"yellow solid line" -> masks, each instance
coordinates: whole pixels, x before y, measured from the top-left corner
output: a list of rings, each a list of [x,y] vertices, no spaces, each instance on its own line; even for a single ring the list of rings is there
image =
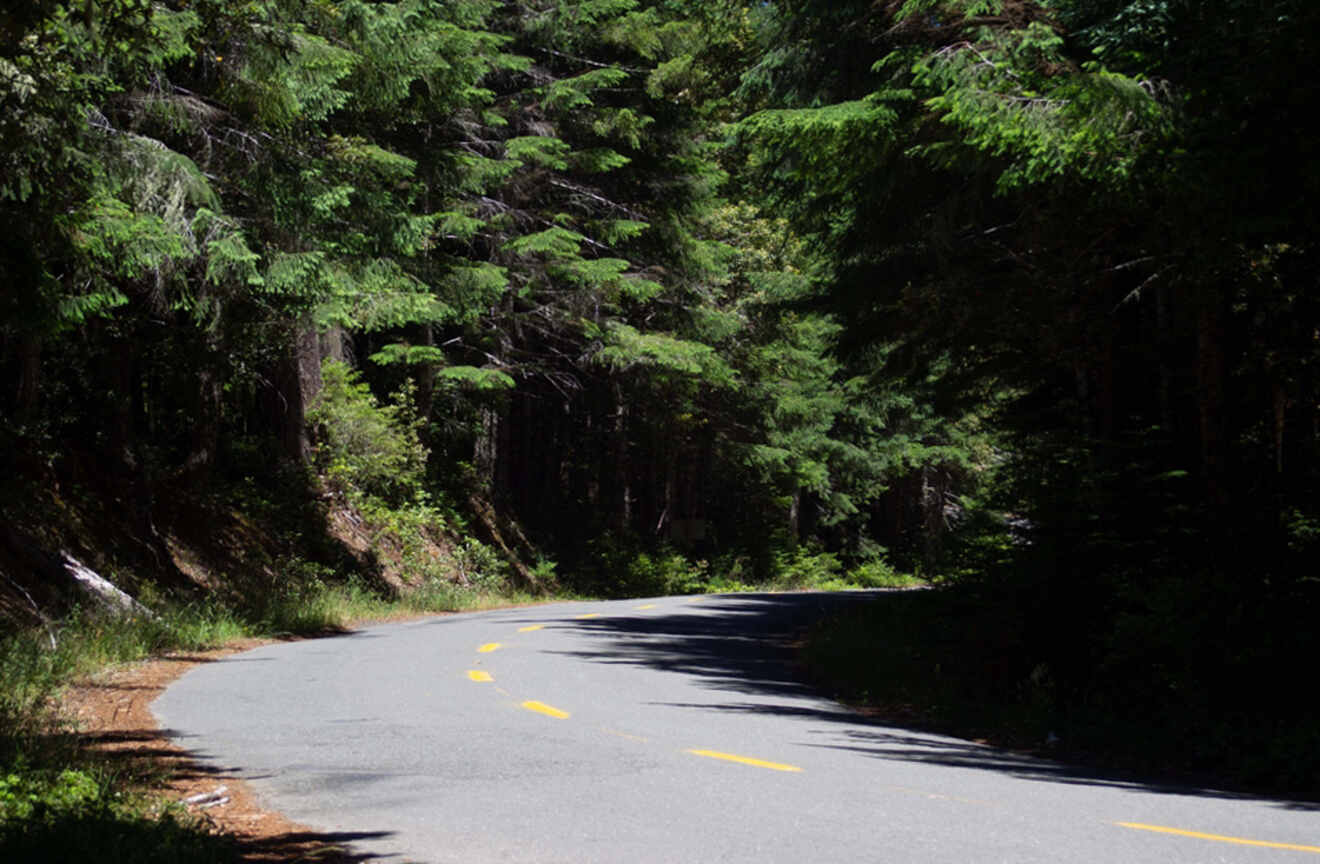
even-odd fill
[[[1118,822],[1118,826],[1139,830],[1170,834],[1233,844],[1261,847],[1320,853],[1320,847],[1276,842],[1262,841],[1236,837],[1206,833],[1168,827],[1138,823]]]
[[[494,642],[492,643],[487,643],[482,645],[477,649],[479,653],[489,653],[499,649],[502,643]]]
[[[494,680],[488,672],[481,670],[469,670],[467,673],[469,679],[475,682],[490,682]]]
[[[647,610],[655,608],[657,604],[647,604],[640,606],[636,607],[637,610]]]
[[[538,701],[531,700],[525,701],[520,705],[525,709],[559,719],[565,719],[569,717],[569,713],[545,704]]]
[[[586,613],[588,614],[577,615],[576,618],[581,619],[586,619],[598,617],[602,614],[600,613]]]
[[[544,625],[537,624],[535,625],[531,625],[518,628],[518,632],[531,632],[536,631],[542,629]]]
[[[691,749],[684,752],[695,755],[728,761],[787,772],[801,772],[802,768],[789,764],[772,762],[716,751]]]

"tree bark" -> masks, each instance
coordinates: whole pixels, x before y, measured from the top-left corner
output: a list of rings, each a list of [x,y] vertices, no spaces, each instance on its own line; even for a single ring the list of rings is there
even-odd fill
[[[209,360],[203,362],[198,375],[190,452],[185,464],[185,470],[194,487],[204,487],[208,482],[217,457],[219,442],[219,427],[221,416],[221,386],[219,378]]]
[[[300,465],[309,465],[312,460],[312,446],[306,421],[306,412],[322,387],[320,338],[310,320],[299,323],[285,359],[279,378],[280,408],[279,425],[286,456]]]
[[[1223,315],[1216,298],[1209,298],[1199,311],[1197,338],[1198,413],[1200,430],[1201,459],[1207,496],[1212,505],[1222,513],[1227,503],[1226,491],[1224,487],[1225,461],[1225,375]]]
[[[1156,348],[1158,353],[1159,375],[1159,401],[1161,426],[1165,437],[1174,441],[1178,431],[1175,427],[1175,417],[1172,404],[1173,378],[1172,359],[1174,355],[1170,306],[1169,289],[1160,283],[1156,288]]]
[[[22,417],[30,414],[37,404],[40,387],[41,357],[43,344],[40,336],[28,333],[20,338],[18,347],[19,361],[19,374],[15,404],[17,416]]]
[[[611,460],[614,476],[614,494],[613,511],[615,527],[621,531],[629,528],[632,521],[632,491],[630,473],[628,446],[628,406],[625,400],[621,383],[615,379],[611,386],[613,409],[610,440]]]
[[[479,481],[485,489],[494,491],[496,480],[500,419],[499,412],[493,407],[485,406],[480,409],[481,427],[477,435],[474,450],[474,466],[477,472]]]
[[[429,423],[434,404],[436,375],[438,370],[435,363],[422,363],[417,368],[415,373],[416,393],[416,405],[417,415],[422,421],[424,431]],[[434,329],[431,324],[424,324],[422,328],[422,344],[428,347],[435,347]]]
[[[1284,457],[1285,435],[1288,399],[1285,388],[1282,382],[1276,379],[1272,384],[1275,463],[1276,474],[1283,475],[1285,461]]]
[[[796,548],[799,541],[801,506],[802,493],[800,488],[796,488],[791,497],[788,515],[788,536],[790,548]]]

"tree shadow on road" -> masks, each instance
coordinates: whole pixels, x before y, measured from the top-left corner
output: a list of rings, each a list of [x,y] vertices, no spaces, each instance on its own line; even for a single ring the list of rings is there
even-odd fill
[[[809,677],[797,651],[808,628],[822,619],[865,603],[884,602],[890,592],[791,593],[787,594],[735,594],[693,599],[692,611],[664,614],[627,612],[583,620],[565,619],[559,626],[586,634],[594,643],[592,648],[558,653],[597,663],[635,665],[695,677],[708,689],[758,698],[710,703],[664,703],[697,711],[730,712],[799,717],[811,722],[810,732],[820,738],[809,746],[854,752],[876,758],[996,772],[1028,781],[1129,789],[1165,794],[1225,799],[1264,800],[1282,808],[1320,811],[1320,803],[1281,800],[1217,788],[1151,772],[1112,769],[1102,765],[1054,761],[1042,746],[1035,749],[1013,749],[953,736],[964,730],[935,725],[919,711],[900,703],[863,712],[832,701]]]

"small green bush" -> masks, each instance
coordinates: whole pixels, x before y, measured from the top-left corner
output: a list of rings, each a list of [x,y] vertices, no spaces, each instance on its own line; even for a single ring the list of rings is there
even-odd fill
[[[419,438],[419,423],[412,406],[412,394],[408,385],[400,390],[389,404],[380,405],[359,374],[343,363],[327,359],[322,366],[323,386],[307,416],[315,431],[317,466],[325,477],[342,492],[357,492],[396,505],[417,500],[422,493],[428,453]]]
[[[791,552],[775,554],[774,571],[769,586],[781,590],[816,588],[839,582],[842,574],[842,565],[835,554],[827,552],[815,552],[806,547],[799,547]]]
[[[925,581],[910,574],[897,571],[889,562],[882,560],[875,560],[857,566],[847,573],[847,581],[852,586],[863,588],[887,588],[910,587],[924,585]]]
[[[80,770],[65,769],[52,777],[45,772],[10,773],[0,777],[0,823],[34,819],[47,821],[55,817],[84,812],[97,805],[102,791],[100,784],[89,774]]]
[[[690,561],[680,553],[672,551],[662,551],[656,554],[640,553],[627,563],[624,572],[624,583],[626,592],[633,596],[680,595],[705,591],[708,581],[708,565],[704,560]]]
[[[498,591],[508,584],[509,565],[495,550],[476,539],[468,537],[464,539],[451,550],[451,557],[454,568],[460,576],[460,581],[473,588],[485,591]]]
[[[707,590],[710,579],[710,566],[705,560],[691,561],[682,554],[670,548],[646,550],[634,536],[606,534],[591,541],[585,561],[564,578],[570,589],[588,596],[639,597],[699,593]]]

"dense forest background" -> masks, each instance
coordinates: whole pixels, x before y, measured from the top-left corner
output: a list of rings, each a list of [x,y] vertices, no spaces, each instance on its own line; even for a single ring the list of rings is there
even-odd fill
[[[55,609],[51,557],[71,549],[129,590],[192,590],[184,538],[239,545],[249,531],[275,532],[288,541],[249,592],[367,572],[393,591],[430,579],[504,580],[522,589],[631,594],[761,584],[880,584],[912,571],[939,587],[909,621],[868,621],[873,640],[936,644],[907,658],[962,693],[1029,707],[1039,732],[1100,751],[1133,736],[1175,765],[1308,790],[1320,774],[1320,728],[1308,722],[1294,670],[1315,658],[1320,556],[1320,317],[1317,143],[1301,131],[1320,106],[1309,62],[1320,49],[1320,8],[1307,0],[667,0],[77,0],[34,0],[0,10],[0,499],[0,557],[13,621]]]

